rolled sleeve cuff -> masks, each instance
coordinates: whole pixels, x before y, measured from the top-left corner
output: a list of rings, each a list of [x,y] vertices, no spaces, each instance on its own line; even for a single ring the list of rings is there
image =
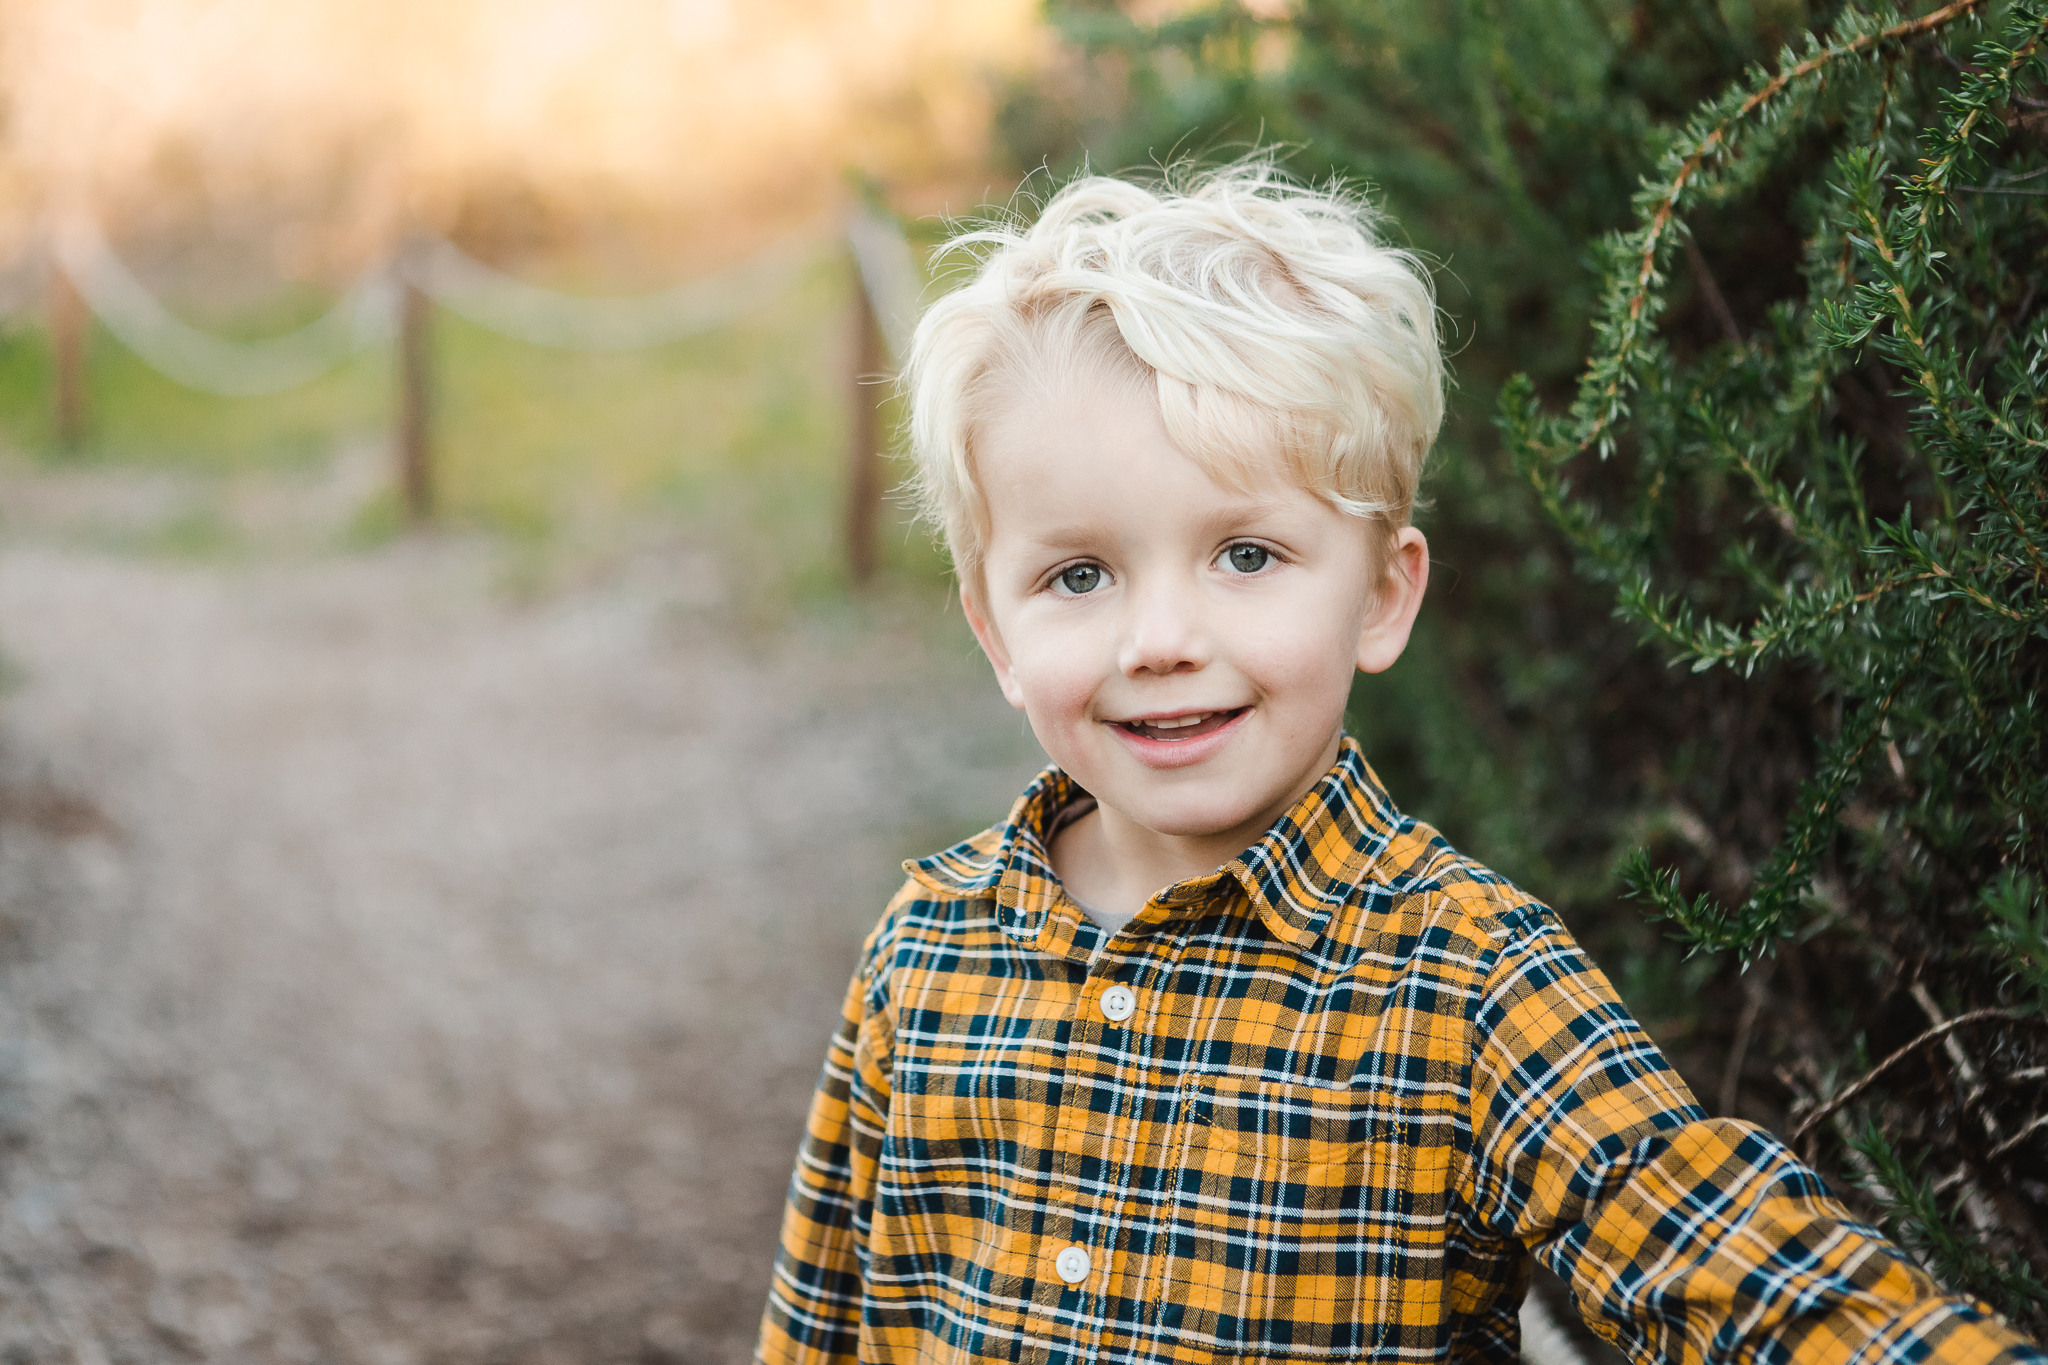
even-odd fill
[[[1916,1365],[1925,1361],[1939,1361],[1946,1365],[2037,1365],[2048,1360],[2048,1349],[2019,1335],[1989,1308],[1962,1298],[1949,1297],[1923,1301],[1902,1312],[1873,1335],[1839,1357],[1848,1365]]]

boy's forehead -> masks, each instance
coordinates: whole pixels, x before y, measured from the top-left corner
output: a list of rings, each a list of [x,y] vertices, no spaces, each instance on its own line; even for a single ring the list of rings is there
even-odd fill
[[[1343,514],[1304,483],[1298,466],[1283,454],[1276,433],[1240,432],[1246,447],[1197,460],[1176,444],[1169,433],[1155,386],[1120,382],[1114,376],[1079,375],[1019,386],[990,412],[971,443],[970,456],[983,506],[983,555],[998,558],[1113,551],[1166,535],[1200,540],[1264,534],[1286,542],[1328,516]]]
[[[1155,392],[1146,387],[1079,378],[1041,388],[1028,399],[1022,395],[998,408],[977,434],[973,456],[978,480],[992,507],[1009,502],[1035,510],[1034,521],[1061,521],[1091,513],[1128,512],[1161,502],[1198,503],[1235,514],[1278,511],[1309,494],[1278,449],[1248,448],[1227,461],[1193,459],[1174,442],[1166,427]]]

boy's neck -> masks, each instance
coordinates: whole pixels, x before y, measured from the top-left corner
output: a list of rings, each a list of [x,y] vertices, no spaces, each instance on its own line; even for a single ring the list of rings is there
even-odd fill
[[[1298,789],[1277,806],[1241,826],[1207,835],[1168,835],[1142,825],[1101,804],[1058,830],[1047,853],[1069,896],[1112,929],[1137,914],[1155,894],[1179,882],[1205,875],[1242,853],[1319,781],[1330,764],[1326,762],[1309,775]],[[1329,761],[1334,762],[1337,740],[1333,737]]]
[[[1059,830],[1049,851],[1051,861],[1069,896],[1108,923],[1120,924],[1137,914],[1155,893],[1175,883],[1211,871],[1242,848],[1211,857],[1206,852],[1184,846],[1192,841],[1162,835],[1131,822],[1099,806]]]

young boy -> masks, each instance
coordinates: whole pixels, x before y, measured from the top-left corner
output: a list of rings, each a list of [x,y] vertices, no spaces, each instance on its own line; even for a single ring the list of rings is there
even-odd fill
[[[1952,1297],[1850,1213],[1771,1135],[1704,1112],[1552,912],[1396,810],[1341,723],[1354,669],[1386,670],[1402,653],[1427,584],[1427,544],[1408,519],[1424,457],[1441,418],[1443,381],[1430,290],[1415,262],[1376,243],[1369,211],[1341,194],[1296,188],[1255,160],[1173,192],[1093,177],[1068,185],[1028,230],[992,229],[963,238],[984,256],[976,277],[927,311],[907,370],[921,488],[955,558],[967,617],[1002,686],[1053,760],[998,827],[919,862],[867,942],[824,1071],[793,1181],[759,1353],[766,1365],[931,1361],[1514,1360],[1532,1255],[1564,1276],[1592,1327],[1639,1360],[2044,1360],[1986,1309]]]

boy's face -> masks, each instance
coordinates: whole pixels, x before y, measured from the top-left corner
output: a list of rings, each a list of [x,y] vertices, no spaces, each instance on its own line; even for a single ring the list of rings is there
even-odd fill
[[[991,517],[980,591],[962,591],[969,618],[1010,702],[1024,711],[1046,752],[1096,798],[1105,815],[1165,836],[1215,842],[1231,857],[1299,798],[1334,761],[1354,669],[1382,670],[1399,657],[1426,581],[1426,545],[1412,528],[1402,531],[1384,591],[1379,593],[1371,527],[1292,483],[1283,470],[1243,492],[1220,485],[1170,442],[1151,394],[1081,382],[1044,404],[1017,404],[981,431],[975,466]]]

